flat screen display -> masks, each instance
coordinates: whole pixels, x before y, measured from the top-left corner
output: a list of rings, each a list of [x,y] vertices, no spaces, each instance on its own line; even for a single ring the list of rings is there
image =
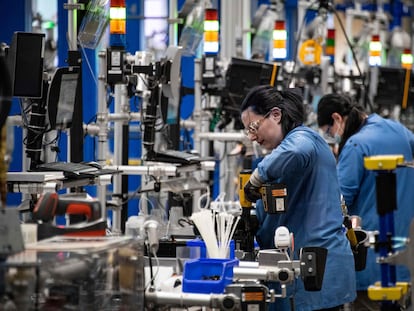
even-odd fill
[[[78,73],[66,73],[62,75],[59,95],[57,112],[56,119],[56,126],[64,126],[72,123],[72,119],[76,97],[76,92],[78,80]]]
[[[277,74],[278,69],[278,65],[271,63],[262,62],[237,58],[232,58],[232,60],[227,71],[226,78],[226,86],[228,90],[230,99],[231,99],[230,103],[239,111],[239,108],[244,98],[252,87],[259,85],[267,84],[274,85],[274,80]]]
[[[27,98],[41,98],[43,90],[43,68],[44,58],[45,34],[40,33],[20,32],[14,32],[8,55],[8,59],[12,80],[13,96]]]
[[[74,109],[77,96],[77,92],[78,88],[80,71],[79,67],[61,67],[56,70],[49,87],[47,102],[50,126],[54,129],[63,129],[70,128],[72,123]]]
[[[375,103],[378,107],[379,111],[384,108],[388,108],[389,109],[394,106],[401,106],[403,101],[405,81],[406,75],[406,69],[402,68],[382,67],[375,67],[371,69],[377,72],[378,83],[376,89]]]

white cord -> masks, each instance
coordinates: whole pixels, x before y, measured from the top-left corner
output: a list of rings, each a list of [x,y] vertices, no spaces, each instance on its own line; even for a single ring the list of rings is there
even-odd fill
[[[151,200],[150,201],[146,195],[141,195],[140,198],[138,206],[139,215],[143,215],[147,216],[149,215],[148,210],[149,209],[143,210],[142,208],[143,200],[145,200],[150,206],[152,211],[154,209],[154,205]]]
[[[208,188],[207,187],[207,192],[203,194],[199,197],[197,207],[199,211],[201,211],[209,207],[210,205],[210,193]],[[206,202],[203,207],[202,205],[202,202],[204,198],[206,198]]]
[[[94,72],[93,71],[90,63],[85,50],[84,47],[80,41],[78,39],[78,42],[80,46],[86,61],[88,68],[95,83],[96,88],[98,88],[98,82]]]

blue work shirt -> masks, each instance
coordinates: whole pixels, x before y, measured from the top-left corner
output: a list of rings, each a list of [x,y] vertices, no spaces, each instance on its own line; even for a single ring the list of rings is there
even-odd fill
[[[333,307],[352,301],[356,298],[354,261],[352,252],[342,226],[343,220],[340,202],[340,193],[336,171],[336,161],[330,148],[321,136],[313,130],[304,126],[299,126],[288,133],[279,146],[266,156],[257,166],[260,177],[266,182],[274,183],[284,183],[287,187],[287,212],[280,214],[267,214],[260,199],[256,205],[256,211],[260,226],[256,237],[261,249],[269,249],[274,248],[274,234],[276,227],[285,226],[294,234],[294,259],[298,259],[298,253],[301,247],[322,247],[328,250],[327,260],[321,291],[305,291],[302,280],[298,279],[295,283],[289,286],[289,295],[293,295],[296,311],[307,311]],[[270,309],[277,310],[291,310],[288,299],[276,299],[276,303]]]
[[[350,215],[359,215],[362,219],[362,229],[369,231],[379,231],[379,217],[376,206],[376,172],[364,169],[364,157],[377,155],[402,154],[405,161],[412,161],[414,150],[414,134],[401,124],[395,121],[383,118],[376,114],[371,114],[359,131],[348,139],[341,152],[338,159],[337,169],[340,186]],[[414,168],[396,168],[397,196],[397,209],[394,213],[395,236],[408,237],[410,224],[414,216]],[[365,290],[376,282],[381,280],[380,265],[376,263],[376,259],[379,255],[371,247],[368,251],[366,269],[357,273],[357,290]],[[408,269],[400,265],[397,269],[397,281],[410,281]]]

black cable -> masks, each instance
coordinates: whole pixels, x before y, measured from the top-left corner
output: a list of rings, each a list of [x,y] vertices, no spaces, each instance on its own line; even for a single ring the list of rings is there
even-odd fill
[[[112,102],[113,104],[113,97],[112,93],[113,94],[110,87],[107,87],[108,91],[107,90],[106,106],[106,107],[108,110],[111,104]]]
[[[93,115],[86,123],[87,124],[91,124],[89,123],[95,122],[96,124],[97,118],[97,114]]]
[[[20,97],[19,102],[19,103],[21,114],[23,124],[24,125],[22,126],[27,128],[30,122],[29,121],[27,117],[27,113],[31,110],[31,106],[32,104],[30,100],[29,102],[30,104],[25,108],[23,105],[23,101]]]
[[[291,311],[295,311],[295,306],[294,299],[295,298],[291,297],[289,298]]]
[[[149,243],[146,243],[146,247],[148,256],[150,272],[150,285],[153,286],[154,286],[154,277],[152,261],[152,256],[151,249],[148,244]]]
[[[347,43],[349,48],[350,48],[355,65],[358,71],[359,76],[361,77],[362,85],[364,92],[364,99],[365,107],[369,107],[372,111],[373,109],[372,104],[368,96],[366,81],[366,76],[364,76],[360,67],[359,64],[358,60],[356,56],[354,48],[348,36],[341,20],[336,10],[332,7],[331,6],[331,11],[333,12],[337,19],[339,24]]]
[[[158,103],[161,90],[158,84],[154,82],[154,87],[151,91],[150,99],[145,113],[145,117],[143,120],[144,129],[143,142],[144,147],[147,152],[147,159],[152,159],[155,155],[154,147],[155,143],[155,128],[157,116]]]
[[[359,65],[359,63],[356,56],[355,51],[351,42],[348,36],[341,20],[336,10],[332,8],[331,12],[332,11],[333,12],[337,19],[339,24],[347,43],[349,48],[350,48],[352,55],[354,61],[359,74],[362,79],[363,77],[363,75]],[[364,81],[363,82],[364,84]]]

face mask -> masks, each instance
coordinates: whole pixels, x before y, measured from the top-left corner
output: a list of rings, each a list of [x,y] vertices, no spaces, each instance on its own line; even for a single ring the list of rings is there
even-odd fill
[[[338,128],[335,134],[334,135],[334,140],[336,144],[339,144],[341,141],[341,135],[339,135],[339,132],[342,128],[341,124],[339,124]]]
[[[337,132],[334,136],[334,138],[335,144],[339,144],[341,141],[341,137]]]

